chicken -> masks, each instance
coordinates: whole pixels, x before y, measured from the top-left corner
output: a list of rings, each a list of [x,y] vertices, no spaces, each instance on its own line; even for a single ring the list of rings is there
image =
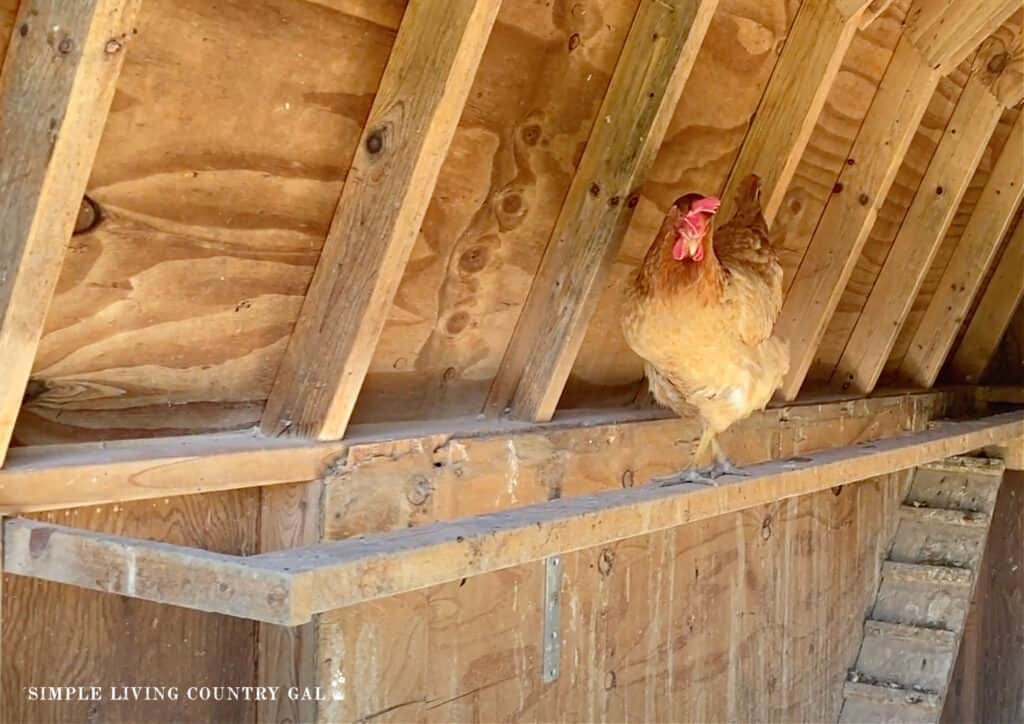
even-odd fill
[[[696,408],[704,425],[691,470],[659,481],[664,484],[679,482],[711,483],[722,474],[740,474],[718,445],[717,436],[735,422],[765,408],[790,367],[788,345],[772,333],[782,305],[782,269],[769,240],[767,226],[760,207],[760,178],[751,175],[741,184],[735,217],[716,231],[712,224],[721,202],[714,197],[689,194],[675,201],[627,289],[623,327],[628,344],[643,359],[650,389],[656,401],[682,416]],[[711,446],[715,463],[704,471],[695,469]]]

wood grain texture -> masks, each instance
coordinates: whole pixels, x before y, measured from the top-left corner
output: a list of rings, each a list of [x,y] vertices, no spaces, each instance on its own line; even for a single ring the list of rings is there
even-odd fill
[[[999,345],[1024,294],[1024,224],[1018,223],[1014,232],[1010,238],[981,297],[981,301],[970,320],[966,331],[950,361],[950,373],[953,378],[975,383],[982,378]]]
[[[829,201],[788,293],[776,326],[777,334],[788,341],[791,349],[791,367],[781,390],[785,399],[794,399],[800,390],[820,342],[874,222],[900,166],[939,79],[908,40],[901,39],[851,152],[856,164],[844,168],[835,187],[837,191]]]
[[[870,4],[864,10],[861,15],[860,22],[861,29],[865,29],[878,19],[889,7],[894,0],[871,0]]]
[[[980,0],[970,3],[962,3],[951,0],[918,0],[908,18],[907,36],[921,52],[929,64],[945,73],[958,65],[972,53],[984,39],[1002,25],[1020,6],[1016,0]]]
[[[492,415],[508,410],[515,418],[542,421],[552,418],[612,262],[638,200],[633,196],[665,135],[671,117],[696,60],[719,1],[665,3],[658,0],[642,0],[577,171],[488,398],[487,406]]]
[[[899,379],[898,370],[922,317],[937,289],[942,276],[950,262],[996,164],[1018,116],[1017,110],[1007,110],[1004,114],[971,182],[944,240],[920,289],[884,370],[882,380],[885,384],[893,384]]]
[[[809,0],[801,5],[768,85],[722,195],[721,217],[731,219],[740,182],[752,172],[762,178],[761,204],[766,220],[772,225],[858,27],[859,9],[850,15],[843,13],[832,0]]]
[[[865,243],[817,350],[813,364],[808,372],[807,385],[827,387],[841,357],[848,346],[848,341],[897,236],[906,224],[906,217],[922,183],[925,174],[948,126],[969,74],[969,66],[963,67],[941,79],[910,145]]]
[[[523,566],[332,612],[321,617],[332,664],[321,671],[322,683],[338,682],[339,700],[326,703],[320,721],[347,721],[373,717],[386,721],[616,721],[824,721],[836,718],[838,685],[856,649],[859,631],[903,485],[898,475],[724,516],[564,556],[562,675],[553,684],[541,684],[541,568]]]
[[[975,69],[983,78],[997,98],[1008,108],[1015,106],[1024,100],[1024,7],[1015,13],[995,32],[981,44],[974,62]]]
[[[288,548],[315,544],[321,539],[323,523],[322,499],[324,487],[320,480],[308,483],[261,488],[258,492],[260,497],[259,526],[259,544],[261,553]],[[258,645],[256,665],[257,686],[279,687],[282,692],[316,686],[319,661],[318,622],[315,620],[297,627],[284,627],[266,623],[258,624]],[[267,724],[279,722],[307,722],[315,720],[317,704],[311,700],[294,700],[285,695],[272,700],[257,703],[256,721]]]
[[[20,0],[0,0],[0,57],[5,57],[8,44],[12,37],[15,25],[15,19],[20,2]]]
[[[128,722],[168,720],[168,702],[85,701],[29,702],[25,687],[54,683],[71,686],[116,685],[179,686],[183,696],[173,704],[173,718],[191,721],[254,721],[255,703],[188,700],[183,695],[188,686],[255,685],[256,628],[251,622],[176,608],[9,575],[3,589],[3,688],[7,705],[6,720],[33,722],[111,721]],[[252,490],[44,513],[38,519],[112,534],[161,539],[178,545],[201,546],[217,552],[246,555],[257,551],[255,523],[259,500]]]
[[[311,283],[264,412],[261,427],[270,434],[288,434],[327,440],[342,438],[376,346],[457,125],[498,10],[500,0],[462,0],[445,6],[425,0],[412,0],[407,7]]]
[[[53,292],[110,105],[140,0],[92,0],[71,5],[53,0],[28,0],[21,3],[0,76],[0,124],[5,132],[0,160],[0,218],[4,219],[5,231],[0,251],[0,365],[5,371],[5,383],[0,389],[0,466],[5,457],[41,335],[47,307]]]
[[[46,510],[305,481],[343,470],[364,458],[394,459],[397,470],[407,470],[405,453],[455,445],[495,464],[504,476],[505,467],[520,462],[507,454],[508,446],[557,450],[559,458],[584,450],[591,435],[600,433],[614,438],[631,429],[638,435],[662,435],[684,455],[691,454],[700,432],[697,420],[652,419],[649,412],[562,415],[555,423],[543,426],[498,424],[482,425],[476,418],[452,421],[448,426],[427,425],[416,428],[376,428],[354,431],[346,443],[326,443],[268,438],[252,433],[229,433],[158,440],[144,440],[14,449],[8,466],[0,474],[0,513]],[[817,440],[820,447],[828,446],[828,437],[813,430],[833,430],[838,419],[847,418],[847,426],[863,425],[866,432],[874,431],[880,419],[931,419],[944,409],[971,409],[973,393],[962,389],[920,394],[883,396],[860,402],[840,401],[810,403],[805,406],[777,408],[755,415],[723,439],[726,449],[739,454],[749,446],[783,455],[786,447],[779,448],[790,435]],[[633,438],[622,453],[653,466],[657,460],[655,451],[646,451],[640,438]],[[433,460],[422,459],[420,466],[407,474],[431,472]],[[663,472],[686,463],[684,456],[657,467]],[[467,506],[476,496],[466,492]],[[790,419],[801,423],[783,424]]]
[[[1024,195],[1024,118],[1018,118],[956,248],[956,252],[951,259],[919,324],[900,367],[900,374],[920,386],[929,387],[934,384],[970,306]]]
[[[999,496],[975,594],[968,617],[967,629],[944,708],[942,721],[951,724],[969,721],[1000,722],[1020,721],[1024,715],[1024,639],[1021,635],[1024,623],[1024,473],[1007,471]]]
[[[867,394],[874,389],[916,295],[947,231],[1003,112],[1003,106],[978,76],[973,76],[961,95],[956,108],[871,290],[832,377],[832,384],[844,390],[851,389]]]
[[[1018,411],[969,420],[932,425],[927,432],[891,437],[858,446],[836,448],[747,467],[745,476],[734,476],[715,487],[688,484],[666,487],[646,485],[594,494],[555,498],[549,502],[432,525],[415,530],[402,530],[245,557],[217,554],[209,551],[20,520],[4,523],[5,570],[22,575],[126,596],[289,626],[310,622],[314,614],[526,564],[732,512],[899,471],[931,461],[1024,437],[1024,412]]]
[[[646,252],[672,201],[688,191],[716,194],[724,187],[771,75],[800,4],[791,0],[721,0],[663,143],[638,194],[639,201],[590,324],[560,402],[562,408],[608,407],[632,403],[641,387],[643,363],[627,345],[621,329],[622,294],[631,274]]]
[[[162,436],[256,425],[293,326],[403,12],[402,0],[322,0],[316,3],[287,0],[230,0],[213,5],[202,0],[142,4],[135,43],[128,55],[87,191],[102,212],[99,226],[72,239],[35,364],[30,392],[15,434],[21,444]]]

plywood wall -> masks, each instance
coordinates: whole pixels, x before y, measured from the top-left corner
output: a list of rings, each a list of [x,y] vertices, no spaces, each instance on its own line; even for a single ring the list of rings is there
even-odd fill
[[[337,696],[320,711],[321,721],[431,721],[830,721],[838,713],[840,684],[859,644],[863,617],[874,592],[878,569],[907,480],[903,474],[774,504],[567,556],[564,560],[561,676],[546,686],[541,679],[543,564],[522,566],[328,614],[320,620],[320,678]]]
[[[184,694],[190,686],[250,685],[255,681],[257,627],[254,622],[136,600],[7,574],[3,583],[3,628],[2,688],[6,722],[62,722],[255,721],[255,703],[188,700]],[[63,525],[204,548],[232,554],[251,554],[258,550],[257,530],[258,490],[239,491],[79,509],[36,516]],[[102,701],[31,702],[28,686],[129,686],[179,687],[183,697],[177,702],[114,702],[107,693]]]

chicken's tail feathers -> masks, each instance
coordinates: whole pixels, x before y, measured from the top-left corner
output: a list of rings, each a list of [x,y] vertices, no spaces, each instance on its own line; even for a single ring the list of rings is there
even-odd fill
[[[737,208],[742,209],[756,209],[760,212],[761,206],[760,201],[761,197],[762,183],[761,177],[755,174],[749,174],[739,184],[736,195]]]

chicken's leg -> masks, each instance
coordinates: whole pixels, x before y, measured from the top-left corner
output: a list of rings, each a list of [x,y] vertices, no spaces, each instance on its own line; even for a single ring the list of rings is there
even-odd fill
[[[745,476],[749,475],[741,469],[735,466],[729,459],[718,443],[717,436],[713,436],[711,442],[713,452],[715,460],[710,469],[709,477],[713,479],[725,475]]]
[[[706,425],[693,457],[693,464],[689,469],[672,475],[653,478],[650,482],[663,487],[689,483],[718,487],[717,478],[727,475],[745,476],[746,474],[732,463],[725,454],[717,440],[717,434]],[[714,462],[706,468],[697,468],[698,461],[702,459],[709,445],[712,449]]]

